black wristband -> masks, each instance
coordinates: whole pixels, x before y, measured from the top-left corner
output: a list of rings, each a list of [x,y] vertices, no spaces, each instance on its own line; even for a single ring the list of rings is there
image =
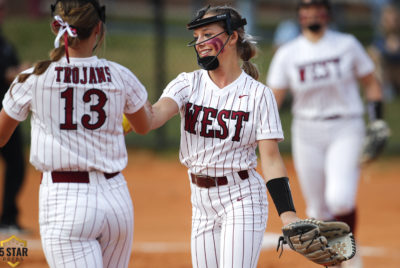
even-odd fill
[[[277,211],[280,216],[283,212],[290,211],[296,212],[293,202],[290,188],[289,183],[289,179],[286,177],[279,177],[281,178],[277,178],[269,180],[266,184],[268,190],[277,210]]]
[[[379,119],[383,119],[383,105],[382,101],[369,101],[367,104],[367,109],[369,121],[373,121]]]

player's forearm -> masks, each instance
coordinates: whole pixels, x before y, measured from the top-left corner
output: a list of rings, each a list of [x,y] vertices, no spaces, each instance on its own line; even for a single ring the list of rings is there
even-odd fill
[[[379,119],[383,119],[383,95],[382,88],[378,80],[373,73],[370,74],[365,76],[361,78],[361,82],[364,87],[366,99],[367,101],[367,107],[368,117],[370,121],[373,121]]]
[[[153,118],[151,128],[153,130],[158,128],[164,125],[167,121],[168,120],[164,113],[163,114],[162,107],[154,105],[153,108]]]
[[[271,179],[282,177],[286,177],[287,175],[286,169],[283,161],[280,154],[276,140],[263,140],[259,141],[259,145],[260,159],[261,166],[265,180],[268,181]]]
[[[129,121],[134,132],[138,133],[143,135],[147,133],[151,130],[152,118],[153,120],[152,112],[152,108],[151,104],[147,101],[144,106],[135,113],[133,114],[125,114],[125,115]]]
[[[281,218],[283,224],[287,224],[297,220],[298,219],[295,212],[295,207],[293,201],[286,170],[284,163],[280,155],[276,140],[263,140],[259,142],[259,148],[261,160],[261,164],[268,191],[276,207],[278,214]]]
[[[268,181],[275,178],[282,177],[286,177],[287,175],[286,169],[284,165],[283,161],[280,157],[272,160],[269,160],[270,162],[267,160],[261,160],[261,165],[264,177],[266,181]]]
[[[153,118],[152,111],[152,106],[150,102],[148,100],[144,106],[144,118],[141,131],[142,132],[138,134],[147,134],[151,129],[152,122]]]
[[[364,88],[367,101],[382,101],[383,95],[381,86],[378,80],[373,73],[372,73],[362,78],[361,77],[361,82]]]
[[[169,98],[163,98],[156,102],[153,106],[153,117],[152,122],[151,129],[156,129],[162,126],[170,119],[176,114],[178,113],[178,107],[174,100],[173,100]]]

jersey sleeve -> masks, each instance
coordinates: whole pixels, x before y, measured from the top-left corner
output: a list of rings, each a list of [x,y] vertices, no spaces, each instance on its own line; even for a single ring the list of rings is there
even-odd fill
[[[285,47],[280,47],[277,51],[273,57],[271,62],[269,68],[266,81],[266,84],[270,87],[274,89],[287,89],[289,86],[288,79],[286,71],[285,53],[283,49]]]
[[[16,78],[11,85],[4,98],[2,102],[3,107],[5,111],[9,116],[18,121],[24,121],[28,117],[31,107],[32,96],[33,80],[36,80],[36,76],[32,75],[23,83],[18,83]],[[24,71],[29,73],[33,71],[32,67],[31,69]]]
[[[357,77],[361,77],[373,72],[375,68],[374,64],[372,60],[369,56],[364,48],[358,40],[354,37],[352,37],[352,44],[351,48],[352,50],[351,55],[354,55],[355,72],[356,72]]]
[[[267,87],[265,87],[262,94],[259,98],[259,102],[258,106],[257,117],[259,118],[254,119],[260,121],[254,123],[257,125],[256,138],[257,140],[270,139],[276,139],[281,142],[284,138],[278,109],[276,101],[271,89]]]
[[[187,73],[180,73],[175,79],[170,82],[164,90],[160,98],[168,97],[174,100],[177,104],[180,109],[184,104],[188,96],[188,90],[190,86],[189,80],[187,76]]]
[[[126,101],[124,109],[124,113],[131,114],[137,112],[146,102],[148,98],[148,94],[145,88],[141,82],[139,80],[132,72],[125,68],[122,68],[123,75],[125,76],[125,85],[127,97],[126,95]]]

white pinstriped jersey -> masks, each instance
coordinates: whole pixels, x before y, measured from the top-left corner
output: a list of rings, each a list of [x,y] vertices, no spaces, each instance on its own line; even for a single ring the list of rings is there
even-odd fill
[[[24,121],[31,111],[31,144],[30,161],[40,171],[62,170],[77,171],[91,171],[114,172],[122,170],[127,165],[127,155],[122,126],[122,113],[134,113],[142,107],[147,99],[147,93],[144,87],[136,77],[126,68],[116,63],[94,57],[86,58],[70,58],[70,65],[66,61],[65,57],[56,62],[51,63],[47,70],[40,76],[32,75],[23,83],[13,83],[12,91],[7,93],[3,101],[3,106],[8,115],[17,120]],[[31,68],[24,72],[32,72]]]
[[[309,41],[302,35],[279,48],[272,60],[267,78],[267,85],[275,89],[286,89],[290,88],[294,97],[294,101],[292,109],[294,115],[303,118],[313,119],[339,115],[342,116],[361,116],[363,113],[363,104],[359,94],[359,90],[357,78],[364,76],[374,71],[374,67],[373,63],[360,43],[351,35],[328,30],[320,41],[313,43]]]
[[[221,176],[233,172],[257,167],[257,159],[255,151],[257,145],[257,140],[268,139],[283,140],[283,134],[277,106],[272,91],[264,85],[243,72],[234,82],[222,89],[218,88],[210,78],[206,70],[198,70],[190,73],[182,73],[167,86],[161,97],[168,97],[173,99],[180,107],[181,124],[180,160],[193,173],[214,176]]]

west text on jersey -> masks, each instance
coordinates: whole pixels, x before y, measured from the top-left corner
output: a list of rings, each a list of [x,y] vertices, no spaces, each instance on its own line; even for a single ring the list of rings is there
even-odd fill
[[[240,134],[243,127],[244,121],[248,121],[249,117],[249,112],[240,111],[224,110],[218,111],[217,109],[210,107],[199,106],[191,103],[187,103],[185,113],[185,131],[186,131],[192,134],[196,134],[195,126],[200,116],[200,112],[202,111],[202,115],[200,121],[200,136],[208,138],[213,138],[226,139],[229,135],[229,129],[227,125],[227,120],[232,120],[236,121],[234,128],[235,132],[233,138],[232,136],[232,141],[240,141]],[[210,129],[209,126],[212,126],[216,119],[221,130]]]
[[[340,58],[334,58],[332,59],[327,59],[319,61],[312,62],[298,66],[300,81],[303,82],[307,79],[311,79],[312,82],[317,80],[330,78],[332,77],[339,78],[341,77],[340,68]]]
[[[106,82],[112,82],[111,73],[109,67],[66,67],[58,66],[55,67],[56,77],[56,82],[68,83],[81,84],[98,84]]]

